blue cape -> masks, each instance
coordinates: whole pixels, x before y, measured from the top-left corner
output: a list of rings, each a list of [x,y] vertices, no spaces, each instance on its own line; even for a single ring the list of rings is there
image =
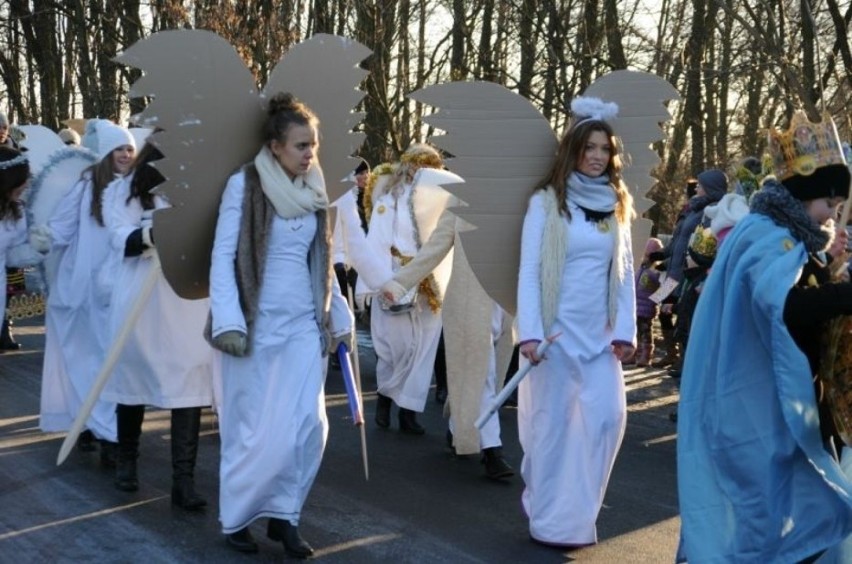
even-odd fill
[[[811,372],[807,359],[794,342],[783,322],[784,303],[808,256],[803,244],[763,215],[751,213],[725,239],[698,302],[685,359],[678,413],[678,484],[682,525],[680,557],[692,563],[719,562],[796,562],[841,542],[852,530],[852,487],[833,458],[823,449]]]

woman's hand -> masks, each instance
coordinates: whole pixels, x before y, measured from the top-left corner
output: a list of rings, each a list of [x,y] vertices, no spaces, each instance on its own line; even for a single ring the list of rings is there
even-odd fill
[[[612,342],[612,349],[613,353],[619,361],[625,361],[631,357],[635,351],[635,348],[632,344],[620,341]]]
[[[519,351],[522,356],[528,360],[533,366],[537,365],[547,357],[539,357],[537,353],[537,349],[541,341],[536,339],[532,340],[526,341],[520,345]]]

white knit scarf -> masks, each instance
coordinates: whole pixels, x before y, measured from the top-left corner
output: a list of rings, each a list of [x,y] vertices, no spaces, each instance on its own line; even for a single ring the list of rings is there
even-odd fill
[[[255,157],[254,162],[259,175],[263,192],[272,204],[277,214],[284,219],[291,219],[327,208],[329,202],[321,169],[318,165],[312,166],[305,176],[298,176],[292,181],[268,147],[265,144]]]
[[[556,200],[555,191],[549,187],[544,192],[545,220],[541,252],[541,306],[543,327],[546,335],[550,335],[557,314],[562,278],[568,246],[568,231],[563,223],[559,204]],[[625,226],[619,224],[614,213],[604,220],[613,238],[614,250],[609,270],[608,299],[608,327],[614,327],[617,313],[617,305],[618,287],[623,281],[625,270],[625,247],[622,233]]]

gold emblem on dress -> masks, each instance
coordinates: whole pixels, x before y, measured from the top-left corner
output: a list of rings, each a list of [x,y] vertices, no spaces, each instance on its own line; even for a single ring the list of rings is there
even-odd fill
[[[378,214],[381,214],[385,213],[386,209],[387,208],[383,205],[380,205],[376,210]]]
[[[597,222],[597,228],[599,232],[603,233],[607,233],[610,231],[610,227],[608,222],[606,221],[601,221]]]
[[[794,244],[792,240],[788,239],[784,239],[782,242],[783,247],[785,251],[790,251],[794,246]]]

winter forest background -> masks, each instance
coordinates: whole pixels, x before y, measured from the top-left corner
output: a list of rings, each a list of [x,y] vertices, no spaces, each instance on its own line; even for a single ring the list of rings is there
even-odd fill
[[[262,85],[275,64],[291,45],[320,32],[352,37],[374,51],[365,64],[370,72],[363,86],[366,142],[360,153],[372,163],[395,158],[412,140],[422,140],[429,133],[420,121],[425,109],[405,96],[426,85],[453,80],[485,80],[500,83],[530,99],[562,132],[569,100],[602,74],[625,68],[651,72],[668,80],[681,93],[681,102],[669,104],[675,120],[668,126],[668,140],[657,147],[662,159],[657,186],[649,195],[659,203],[649,213],[662,232],[668,230],[683,199],[685,179],[712,165],[730,170],[741,157],[763,153],[766,128],[786,125],[793,110],[803,108],[815,120],[825,111],[833,116],[844,140],[852,139],[852,53],[850,49],[851,0],[249,0],[243,1],[109,0],[0,0],[0,106],[14,123],[40,123],[58,130],[67,118],[108,117],[124,123],[144,106],[145,99],[128,100],[127,91],[139,72],[112,62],[115,55],[141,38],[162,29],[201,28],[217,32],[232,42]]]

